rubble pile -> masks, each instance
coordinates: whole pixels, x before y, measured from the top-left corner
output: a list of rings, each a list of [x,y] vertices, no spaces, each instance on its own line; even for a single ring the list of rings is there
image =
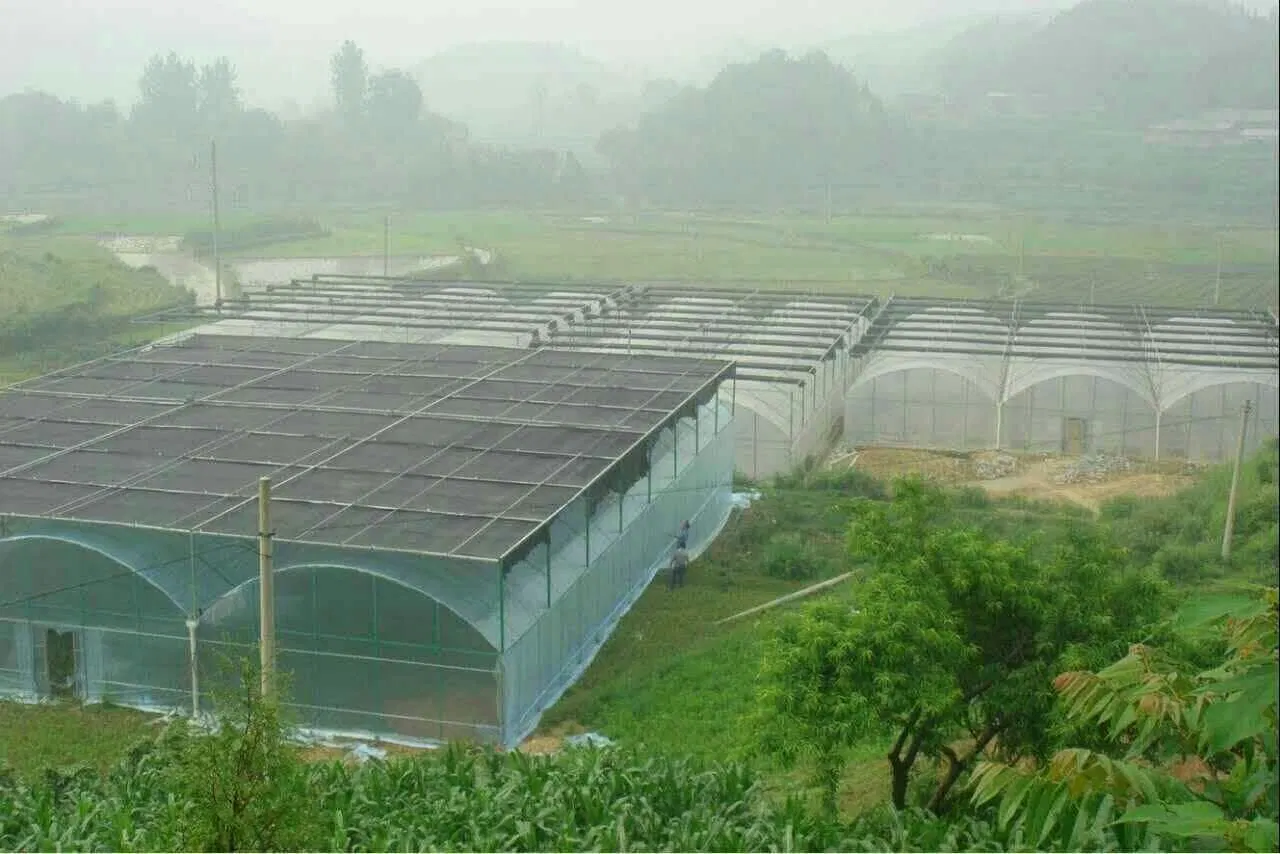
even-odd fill
[[[992,458],[979,459],[974,462],[973,467],[974,475],[981,480],[992,480],[1011,476],[1017,473],[1018,463],[1017,458],[1007,454],[1000,454]]]
[[[1054,474],[1053,479],[1056,484],[1100,483],[1116,475],[1129,472],[1133,466],[1132,462],[1125,457],[1102,452],[1084,456],[1072,461]]]

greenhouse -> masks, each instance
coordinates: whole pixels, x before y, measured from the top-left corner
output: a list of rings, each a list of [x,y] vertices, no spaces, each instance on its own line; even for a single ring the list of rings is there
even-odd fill
[[[512,346],[543,346],[621,354],[663,354],[730,359],[737,365],[737,469],[754,478],[790,470],[808,456],[820,454],[837,435],[846,386],[853,376],[849,354],[880,304],[876,298],[808,291],[799,288],[658,283],[609,284],[512,282],[460,283],[397,278],[319,275],[245,294],[218,307],[194,308],[196,316],[211,321],[199,331],[208,334],[262,335]],[[173,311],[149,320],[178,318]],[[192,308],[177,311],[189,319]]]
[[[1244,402],[1251,401],[1253,414],[1246,441],[1251,448],[1277,434],[1278,345],[1276,316],[1269,312],[1106,306],[1075,307],[1034,301],[970,302],[921,299],[888,300],[855,350],[860,366],[846,398],[845,439],[849,445],[892,445],[955,450],[998,449],[1062,454],[1111,453],[1152,460],[1167,457],[1216,462],[1234,456]]]
[[[196,334],[60,371],[0,392],[0,695],[33,700],[59,695],[152,709],[208,709],[238,658],[256,659],[259,611],[258,484],[269,477],[277,658],[291,707],[308,728],[415,741],[467,739],[514,745],[577,675],[668,556],[681,519],[692,520],[692,550],[714,538],[729,511],[733,458],[732,363],[710,359],[449,345]]]

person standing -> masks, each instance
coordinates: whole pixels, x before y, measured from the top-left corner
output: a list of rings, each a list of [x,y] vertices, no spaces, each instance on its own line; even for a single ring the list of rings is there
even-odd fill
[[[690,523],[687,519],[681,522],[676,538],[676,545],[677,549],[687,549],[690,530]]]
[[[679,587],[683,587],[688,564],[688,552],[682,547],[677,547],[672,556],[669,571],[669,589],[673,590]]]

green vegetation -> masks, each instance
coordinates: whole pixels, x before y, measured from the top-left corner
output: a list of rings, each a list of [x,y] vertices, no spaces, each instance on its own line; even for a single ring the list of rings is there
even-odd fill
[[[938,524],[948,495],[917,480],[897,483],[893,501],[856,504],[850,530],[852,557],[869,568],[848,596],[808,609],[800,620],[787,621],[768,646],[761,675],[763,747],[789,761],[809,756],[828,812],[835,813],[845,751],[873,735],[890,736],[891,801],[899,811],[907,806],[908,784],[926,758],[944,767],[926,803],[931,811],[943,813],[954,785],[994,740],[1014,756],[1043,756],[1050,733],[1051,677],[1065,668],[1106,661],[1143,632],[1160,612],[1162,592],[1157,580],[1143,572],[1124,573],[1124,556],[1084,529],[1073,530],[1049,561],[1036,560],[1030,544],[1000,541],[966,523]],[[956,748],[952,743],[961,733],[971,746]]]
[[[1269,304],[1275,291],[1280,231],[1256,228],[1217,229],[1198,226],[1091,225],[990,211],[963,214],[887,209],[874,214],[821,217],[799,215],[757,217],[656,214],[592,217],[545,213],[326,212],[316,222],[284,211],[274,218],[242,219],[226,233],[246,235],[247,244],[224,238],[224,256],[318,257],[381,256],[386,241],[393,256],[459,255],[468,245],[496,252],[497,265],[462,273],[473,279],[582,280],[672,279],[736,284],[783,283],[798,290],[817,289],[864,293],[970,298],[1026,298],[1077,303],[1150,304],[1196,307],[1212,304],[1217,291],[1223,307],[1254,308]],[[109,223],[126,231],[167,233],[162,224],[143,218]],[[98,233],[105,221],[71,220],[62,225],[62,233]],[[384,235],[384,217],[390,218],[390,235]],[[275,234],[288,242],[265,243]]]
[[[1276,109],[1274,20],[1195,0],[1085,0],[1064,13],[1016,26],[990,21],[918,56],[936,78],[897,103],[865,85],[862,54],[845,66],[818,50],[794,57],[776,49],[723,68],[702,86],[652,79],[609,94],[609,73],[588,61],[579,81],[540,79],[531,93],[524,73],[506,77],[525,93],[493,113],[476,103],[491,63],[473,51],[424,84],[402,69],[382,69],[352,40],[335,47],[328,69],[335,111],[288,119],[245,103],[232,64],[224,58],[201,65],[172,53],[159,53],[140,71],[136,107],[124,116],[115,104],[81,104],[39,91],[0,98],[0,150],[11,152],[9,202],[70,217],[86,209],[202,211],[210,200],[192,189],[193,175],[208,175],[210,138],[216,137],[226,212],[357,206],[445,211],[470,209],[789,210],[848,212],[901,203],[994,206],[1116,220],[1275,223],[1277,163],[1265,134],[1269,118],[1246,113]],[[489,126],[484,143],[456,120],[462,113]],[[457,77],[459,61],[476,63],[462,90],[446,81]],[[558,64],[565,58],[544,52],[515,61]],[[436,112],[441,89],[451,90],[450,118]],[[1202,124],[1195,132],[1152,126],[1178,121]],[[1210,110],[1228,111],[1226,130],[1205,118]],[[503,126],[504,145],[493,144],[493,124]],[[510,57],[520,49],[506,45],[492,52]]]
[[[0,237],[0,385],[110,352],[182,328],[159,325],[144,327],[131,324],[136,316],[191,301],[191,293],[172,286],[154,270],[131,270],[112,256],[110,252],[82,239],[43,236],[26,238]]]
[[[1163,837],[1177,847],[1194,844],[1199,850],[1275,851],[1280,843],[1280,781],[1277,763],[1277,699],[1280,694],[1280,668],[1277,663],[1278,590],[1271,586],[1247,595],[1201,599],[1185,606],[1174,625],[1185,637],[1225,648],[1225,655],[1201,672],[1177,652],[1135,643],[1125,657],[1099,672],[1067,672],[1055,679],[1066,721],[1084,732],[1102,733],[1102,748],[1065,747],[1038,770],[985,761],[974,775],[973,797],[978,805],[999,799],[999,822],[1039,844],[1083,845],[1082,830],[1109,824],[1136,845]]]
[[[1118,498],[1102,506],[1101,520],[1138,566],[1152,566],[1170,581],[1185,586],[1219,586],[1225,583],[1245,582],[1269,585],[1278,584],[1277,567],[1280,563],[1280,505],[1277,501],[1277,484],[1280,480],[1280,448],[1274,440],[1242,466],[1231,559],[1225,566],[1219,557],[1226,516],[1225,496],[1230,488],[1231,468],[1224,466],[1208,470],[1190,488],[1164,499]]]
[[[328,232],[313,220],[272,218],[256,220],[219,231],[219,252],[241,253],[280,243],[328,237]],[[198,257],[212,256],[214,246],[214,234],[211,229],[187,231],[182,240],[182,248]]]
[[[912,812],[903,820],[877,815],[846,824],[812,817],[797,800],[774,804],[763,798],[756,776],[745,766],[645,756],[634,751],[578,749],[553,757],[532,757],[451,746],[437,754],[350,767],[338,762],[307,764],[284,740],[286,731],[273,703],[258,696],[249,678],[235,703],[223,706],[215,735],[203,734],[180,720],[155,737],[139,741],[105,776],[84,768],[48,772],[32,781],[0,774],[0,847],[6,850],[223,851],[318,850],[361,851],[408,850],[856,850],[970,848],[990,837],[990,826],[980,820],[945,823]]]
[[[53,707],[0,701],[0,767],[6,767],[25,777],[36,777],[44,768],[60,768],[82,765],[104,772],[118,761],[129,747],[153,728],[148,725],[155,717],[144,713],[107,705],[82,707],[68,704]]]

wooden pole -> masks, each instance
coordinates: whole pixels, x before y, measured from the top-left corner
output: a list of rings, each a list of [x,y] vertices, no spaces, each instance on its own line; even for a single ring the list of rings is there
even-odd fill
[[[1220,303],[1222,279],[1223,253],[1223,239],[1221,233],[1217,237],[1216,270],[1213,303],[1214,307],[1218,307]]]
[[[1230,557],[1239,482],[1243,460],[1248,422],[1251,409],[1251,401],[1246,401],[1243,407],[1233,472],[1228,500],[1221,551],[1222,560],[1227,561]]]
[[[260,660],[262,697],[270,696],[274,672],[275,652],[275,612],[272,555],[272,535],[270,520],[270,501],[271,479],[263,476],[259,484],[259,535],[260,609]]]
[[[847,572],[834,578],[823,581],[791,593],[717,621],[714,625],[721,625],[803,598],[833,587],[853,577],[854,572]]]
[[[221,261],[219,241],[220,227],[220,215],[218,194],[217,155],[216,141],[210,142],[211,187],[213,228],[212,243],[215,278],[215,307],[220,308],[222,304]]]

